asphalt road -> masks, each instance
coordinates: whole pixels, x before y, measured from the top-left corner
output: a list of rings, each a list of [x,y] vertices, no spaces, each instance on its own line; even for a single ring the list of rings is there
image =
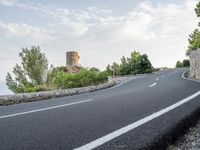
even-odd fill
[[[87,149],[93,148],[100,149],[141,149],[146,148],[174,128],[182,120],[200,107],[200,83],[182,78],[182,73],[186,70],[182,69],[163,71],[155,74],[139,77],[124,84],[116,87],[95,92],[45,101],[41,101],[0,107],[0,150],[54,150]]]

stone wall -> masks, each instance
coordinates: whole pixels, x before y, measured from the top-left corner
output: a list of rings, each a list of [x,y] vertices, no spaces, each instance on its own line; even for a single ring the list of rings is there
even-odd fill
[[[91,92],[99,90],[108,88],[113,86],[116,85],[117,82],[113,80],[111,80],[107,83],[102,84],[95,86],[91,86],[79,88],[69,89],[65,90],[49,91],[40,92],[32,93],[17,94],[11,95],[0,96],[0,105],[8,105],[20,103],[29,102],[35,101],[44,100],[61,97],[68,96],[70,96],[84,93]]]
[[[190,68],[189,77],[191,78],[200,80],[200,49],[195,50],[197,51],[193,51],[189,52],[190,62]]]

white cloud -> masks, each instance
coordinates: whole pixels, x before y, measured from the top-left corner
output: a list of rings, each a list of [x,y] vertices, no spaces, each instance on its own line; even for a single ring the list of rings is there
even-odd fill
[[[6,23],[0,20],[0,52],[2,53],[0,56],[0,68],[1,72],[0,77],[0,81],[5,80],[5,79],[7,72],[11,72],[13,67],[16,63],[19,63],[19,59],[18,54],[23,47],[29,47],[32,45],[47,45],[52,42],[53,38],[54,40],[53,33],[49,31],[44,28],[36,27],[23,23],[11,23],[13,22]]]
[[[72,9],[60,7],[49,6],[45,6],[31,2],[25,3],[16,3],[12,6],[28,10],[33,11],[45,20],[47,19],[52,21],[43,27],[36,27],[23,23],[16,24],[0,22],[0,35],[8,38],[9,39],[21,38],[21,42],[14,45],[11,40],[6,44],[19,49],[20,47],[31,46],[32,44],[40,45],[45,51],[52,64],[59,65],[65,65],[65,58],[64,54],[66,50],[78,50],[81,56],[81,64],[89,66],[95,66],[103,68],[109,63],[115,61],[119,61],[122,55],[128,56],[132,50],[138,50],[144,53],[147,53],[155,66],[174,66],[177,60],[185,58],[185,52],[187,48],[188,41],[187,43],[188,36],[197,26],[197,19],[195,15],[194,8],[197,1],[195,0],[185,0],[180,4],[157,4],[150,1],[146,1],[140,2],[136,8],[128,13],[120,16],[116,16],[114,10],[107,10],[96,7],[90,7],[85,10]],[[27,44],[26,38],[30,40]]]
[[[89,6],[88,11],[91,11],[93,14],[94,12],[100,14],[98,13],[102,14],[101,13],[109,14],[113,12],[112,10],[102,9],[101,9],[97,7],[90,7]]]
[[[6,38],[12,39],[13,38],[25,38],[20,40],[22,40],[26,39],[26,40],[30,39],[31,40],[37,40],[41,42],[39,43],[46,42],[52,40],[51,33],[52,32],[48,32],[46,29],[32,26],[24,23],[8,23],[2,22],[0,19],[0,33],[1,37]]]
[[[13,6],[18,2],[15,0],[0,0],[0,4],[2,5],[9,6]]]
[[[63,8],[58,8],[47,6],[45,6],[31,2],[27,3],[17,3],[16,6],[25,9],[33,10],[52,19],[52,24],[46,29],[37,28],[29,26],[25,24],[11,24],[3,25],[0,21],[1,28],[3,27],[9,36],[27,36],[32,34],[32,38],[43,38],[48,35],[47,29],[55,33],[55,36],[60,39],[67,40],[71,39],[84,38],[81,40],[90,39],[92,43],[103,44],[110,43],[114,44],[119,43],[125,48],[127,47],[131,47],[135,48],[134,45],[140,48],[144,45],[139,45],[136,43],[143,43],[150,44],[159,41],[172,42],[181,38],[183,40],[190,32],[194,28],[196,21],[195,15],[193,9],[196,1],[192,0],[185,0],[181,5],[173,4],[158,4],[156,5],[147,1],[141,2],[136,9],[123,16],[115,16],[111,13],[114,11],[109,10],[101,9],[97,7],[90,7],[86,10],[69,9]],[[180,41],[177,41],[177,44],[180,44]],[[155,45],[150,45],[151,47],[155,47]],[[182,43],[186,42],[184,40]]]

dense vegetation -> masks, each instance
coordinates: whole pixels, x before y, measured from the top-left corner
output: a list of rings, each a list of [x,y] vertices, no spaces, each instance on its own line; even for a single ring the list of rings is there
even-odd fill
[[[195,50],[199,48],[200,48],[200,21],[197,29],[195,29],[195,31],[191,34],[189,36],[189,41],[188,52],[191,51]],[[195,11],[198,18],[199,20],[200,18],[200,0],[196,6]]]
[[[113,63],[113,66],[108,65],[105,71],[101,71],[96,68],[84,68],[79,66],[65,67],[67,66],[55,67],[51,65],[50,69],[49,66],[48,61],[44,53],[41,52],[40,47],[35,47],[33,46],[29,49],[25,49],[23,48],[19,55],[21,59],[21,65],[17,64],[13,69],[14,79],[9,72],[6,78],[8,88],[15,93],[35,92],[42,91],[73,88],[88,86],[91,85],[96,85],[107,81],[109,76],[113,75],[113,73],[116,75],[140,74],[147,73],[151,73],[154,69],[151,64],[146,54],[141,54],[135,51],[131,53],[131,57],[126,58],[123,56],[121,60],[121,64]]]
[[[189,67],[190,65],[190,63],[188,59],[184,59],[181,63],[181,61],[177,61],[176,65],[176,69],[177,68]]]
[[[79,71],[75,73],[69,73],[67,68],[65,67],[58,67],[54,68],[52,65],[49,70],[48,67],[48,62],[46,57],[44,53],[41,53],[41,51],[39,47],[34,47],[34,46],[30,48],[32,49],[22,49],[22,52],[18,53],[21,59],[21,65],[16,64],[16,65],[13,70],[14,78],[14,80],[12,77],[10,73],[8,73],[6,79],[8,88],[15,93],[34,92],[50,90],[57,89],[63,89],[80,87],[99,84],[100,83],[106,82],[108,78],[108,74],[106,71],[102,72],[95,68],[88,69],[80,67]]]
[[[96,85],[104,82],[107,81],[108,77],[108,76],[107,72],[103,71],[103,72],[95,70],[89,69],[82,69],[77,73],[72,74],[64,72],[63,70],[59,71],[59,69],[55,68],[50,74],[48,80],[48,87],[52,87],[58,89],[64,89],[71,88],[82,87],[92,85]]]
[[[139,74],[150,73],[154,71],[155,70],[152,65],[146,54],[142,54],[139,52],[136,51],[132,52],[130,57],[125,58],[124,55],[121,59],[121,63],[119,64],[115,63],[115,61],[112,65],[108,65],[106,68],[107,72],[111,75],[127,75],[134,74],[132,75]]]

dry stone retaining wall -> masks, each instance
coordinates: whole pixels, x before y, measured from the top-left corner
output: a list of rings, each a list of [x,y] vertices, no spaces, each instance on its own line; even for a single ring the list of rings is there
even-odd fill
[[[15,104],[23,102],[30,102],[35,101],[44,100],[61,97],[68,96],[70,96],[84,93],[91,92],[99,90],[108,88],[113,86],[117,83],[115,82],[117,81],[111,80],[107,83],[102,84],[95,86],[91,86],[79,88],[69,89],[65,90],[49,91],[40,92],[30,93],[18,94],[10,95],[0,96],[0,105],[8,105]]]
[[[197,51],[192,51],[189,53],[190,61],[190,68],[189,77],[191,78],[200,80],[200,49],[195,50]]]

